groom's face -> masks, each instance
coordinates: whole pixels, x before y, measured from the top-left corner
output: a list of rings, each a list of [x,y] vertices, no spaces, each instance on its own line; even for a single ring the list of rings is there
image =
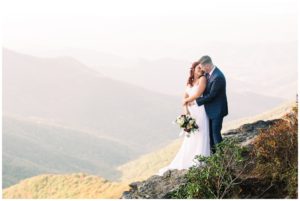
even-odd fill
[[[209,73],[211,69],[210,70],[210,66],[211,65],[207,64],[202,65],[204,64],[199,64],[201,69],[202,70],[206,72],[207,73]]]

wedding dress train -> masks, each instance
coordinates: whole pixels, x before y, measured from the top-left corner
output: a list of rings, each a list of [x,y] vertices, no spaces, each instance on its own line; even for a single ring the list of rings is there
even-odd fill
[[[174,158],[171,163],[167,166],[160,169],[156,174],[162,176],[164,172],[170,169],[176,169],[180,170],[183,169],[187,169],[194,165],[203,165],[193,158],[197,155],[210,156],[210,149],[209,126],[209,122],[208,117],[205,111],[204,105],[200,106],[196,104],[187,107],[191,116],[196,119],[196,122],[200,129],[194,133],[191,133],[189,138],[185,134],[183,141],[179,150]],[[197,92],[196,91],[198,85],[195,85],[192,87],[187,86],[186,91],[190,97],[192,95]]]

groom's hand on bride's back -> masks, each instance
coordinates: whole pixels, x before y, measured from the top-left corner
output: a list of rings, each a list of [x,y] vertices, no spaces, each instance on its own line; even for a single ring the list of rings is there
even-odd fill
[[[192,101],[187,103],[189,104],[187,105],[191,106],[195,104],[195,101]]]

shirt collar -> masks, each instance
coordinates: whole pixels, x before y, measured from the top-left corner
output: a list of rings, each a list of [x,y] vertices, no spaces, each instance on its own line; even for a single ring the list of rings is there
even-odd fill
[[[209,76],[211,76],[216,67],[215,65],[209,74]]]

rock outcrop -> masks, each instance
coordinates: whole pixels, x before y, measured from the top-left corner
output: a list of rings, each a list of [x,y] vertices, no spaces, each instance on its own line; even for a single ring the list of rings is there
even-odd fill
[[[230,130],[225,133],[221,134],[223,135],[223,138],[236,138],[239,143],[243,146],[245,146],[249,145],[252,140],[259,134],[260,130],[265,129],[267,129],[276,123],[282,121],[282,119],[277,119],[273,120],[265,121],[260,120],[253,123],[247,124],[245,124],[236,129],[234,129]]]
[[[129,191],[123,192],[121,199],[143,199],[147,198],[154,199],[161,199],[170,198],[169,196],[170,192],[176,190],[180,185],[184,185],[186,181],[185,177],[184,177],[188,170],[169,170],[162,176],[154,175],[146,180],[142,181],[134,182],[129,185],[131,187]],[[230,130],[222,134],[224,138],[236,138],[240,146],[251,146],[251,142],[255,139],[256,136],[260,134],[261,130],[267,129],[271,127],[277,123],[284,123],[287,119],[285,118],[292,114],[287,114],[281,118],[267,121],[262,121],[262,120],[240,126],[239,128]]]
[[[130,191],[125,191],[123,194],[122,199],[150,199],[148,198],[155,199],[164,199],[169,198],[168,193],[175,190],[182,184],[186,182],[186,180],[184,176],[187,171],[188,170],[185,169],[181,170],[169,170],[165,172],[162,176],[154,175],[145,181],[139,182],[141,181],[131,183],[129,186],[131,187]]]

